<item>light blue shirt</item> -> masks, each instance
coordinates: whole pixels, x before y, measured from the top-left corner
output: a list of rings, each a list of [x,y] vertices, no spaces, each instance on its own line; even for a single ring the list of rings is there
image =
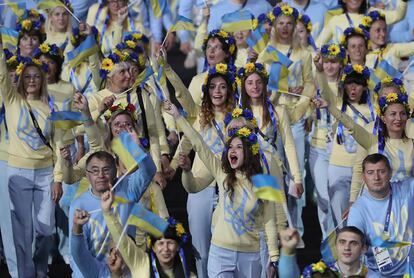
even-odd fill
[[[392,206],[389,227],[389,232],[391,240],[413,242],[414,220],[414,179],[408,179],[404,181],[392,183]],[[389,202],[389,196],[383,199],[376,199],[370,195],[368,191],[364,191],[363,193],[352,206],[350,210],[347,225],[359,228],[366,236],[369,241],[376,237],[382,236]],[[406,263],[406,257],[410,255],[410,261],[414,263],[414,249],[409,246],[388,249],[393,263],[392,269],[382,274],[385,277],[402,277],[405,271]],[[374,275],[368,277],[381,277],[373,255],[371,246],[369,246],[366,256],[367,261],[366,265]]]

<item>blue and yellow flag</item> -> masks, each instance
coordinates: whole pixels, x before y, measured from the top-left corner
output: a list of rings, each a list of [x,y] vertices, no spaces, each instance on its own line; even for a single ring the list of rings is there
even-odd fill
[[[289,85],[288,84],[288,78],[289,70],[280,62],[273,62],[271,65],[269,75],[268,88],[270,91],[274,91],[282,93],[284,93],[288,92]]]
[[[18,37],[19,33],[16,31],[10,28],[2,27],[0,27],[0,33],[2,37],[3,44],[3,48],[7,48],[10,50],[12,50],[16,48],[17,47]]]
[[[375,237],[375,238],[371,240],[371,245],[376,247],[389,248],[395,248],[400,247],[413,245],[413,243],[411,242],[401,241],[397,241],[384,238],[380,237]]]
[[[51,114],[50,120],[51,120],[55,128],[59,128],[67,130],[80,125],[83,124],[84,120],[85,120],[80,112],[66,111],[53,111]]]
[[[269,175],[261,174],[252,176],[253,189],[254,193],[257,198],[272,201],[279,203],[284,203],[286,199],[285,198],[284,192],[275,177]]]
[[[62,207],[65,206],[70,206],[71,202],[76,199],[82,194],[88,190],[89,186],[89,182],[86,177],[84,177],[78,183],[67,186],[63,195],[59,203]]]
[[[25,1],[15,2],[6,1],[4,2],[8,4],[7,5],[13,12],[16,16],[20,18],[25,14],[26,10],[26,3]]]
[[[254,17],[249,11],[245,10],[240,10],[230,13],[228,13],[222,16],[222,24],[221,29],[227,32],[235,32],[249,30],[253,29],[252,26],[253,21]]]
[[[393,78],[399,78],[401,77],[401,73],[385,60],[381,60],[377,66],[374,71],[375,77],[379,79],[380,80],[382,80],[388,77]]]
[[[167,0],[150,0],[152,10],[154,14],[157,18],[159,18],[165,13],[168,6]]]
[[[411,264],[410,263],[409,255],[408,254],[406,261],[406,268],[403,278],[414,278],[414,270]]]
[[[256,53],[260,53],[265,49],[267,44],[269,40],[269,34],[266,32],[264,24],[260,24],[256,29],[251,32],[250,37],[249,37],[245,40],[249,47],[253,49]]]
[[[154,71],[152,67],[151,66],[147,66],[146,69],[141,72],[137,77],[133,85],[132,86],[133,88],[138,86],[146,82],[149,78],[150,77],[154,74]]]
[[[99,51],[99,48],[96,42],[95,38],[93,34],[91,34],[75,49],[67,53],[67,58],[69,66],[71,69],[79,64],[93,54]]]
[[[282,64],[287,68],[289,68],[293,62],[293,61],[288,58],[290,57],[288,57],[278,50],[272,46],[268,45],[270,46],[267,46],[266,51],[263,56],[263,59],[264,63],[280,62]]]
[[[121,132],[118,137],[112,140],[111,145],[113,152],[117,154],[119,158],[123,163],[127,170],[129,172],[137,168],[138,165],[147,155],[136,142],[135,142],[128,132]]]
[[[58,0],[42,0],[37,4],[37,8],[43,10],[52,9],[56,7],[62,7],[66,9],[66,7],[64,3]]]
[[[195,29],[194,24],[192,20],[180,15],[177,18],[176,23],[170,28],[170,32],[180,31],[182,30],[195,31]]]
[[[335,248],[337,233],[335,228],[322,242],[320,246],[320,250],[323,260],[327,263],[331,263],[336,261],[337,259],[337,255],[336,248]]]
[[[127,225],[133,225],[138,227],[148,233],[156,237],[161,237],[169,226],[168,222],[157,215],[147,210],[139,203],[135,203],[133,207],[127,220]]]

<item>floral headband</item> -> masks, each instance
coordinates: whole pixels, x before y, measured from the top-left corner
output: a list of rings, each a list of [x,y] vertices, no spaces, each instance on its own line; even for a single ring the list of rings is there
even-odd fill
[[[346,56],[346,51],[344,47],[340,45],[333,43],[329,44],[326,44],[321,47],[321,53],[323,57],[328,58],[335,59],[340,58],[338,59],[344,60]]]
[[[311,21],[309,17],[305,14],[299,14],[299,16],[298,21],[302,22],[304,25],[308,33],[311,33],[312,31],[313,26]]]
[[[133,32],[135,33],[128,34],[124,39],[124,41],[126,41],[130,40],[135,42],[136,43],[141,42],[145,45],[149,44],[149,40],[148,37],[143,34],[139,32]]]
[[[345,45],[349,37],[353,35],[359,35],[363,36],[366,42],[368,42],[370,37],[368,32],[364,29],[359,27],[348,27],[344,32],[340,39],[340,43],[341,45]]]
[[[285,3],[279,6],[277,6],[271,11],[267,13],[267,22],[272,23],[279,17],[282,15],[289,16],[291,16],[296,20],[294,21],[298,20],[299,16],[299,13],[297,9]]]
[[[36,10],[34,9],[28,9],[30,10],[25,10],[23,14],[18,20],[18,21],[22,21],[27,19],[32,20],[39,21],[42,23],[46,22],[45,21],[45,17]]]
[[[6,64],[8,68],[15,68],[19,65],[18,56],[7,49],[4,49],[5,56],[6,60]]]
[[[169,228],[171,229],[172,233],[172,237],[178,239],[179,244],[184,243],[186,243],[188,239],[188,236],[183,225],[172,217],[170,217],[166,220],[169,224]],[[151,248],[152,245],[151,238],[149,235],[147,238],[147,247],[150,248]]]
[[[17,57],[17,60],[19,63],[16,68],[16,72],[15,70],[16,75],[16,79],[18,79],[26,66],[31,65],[39,66],[44,73],[46,73],[48,72],[48,68],[47,64],[36,58],[26,57]]]
[[[63,59],[63,54],[61,49],[55,44],[42,43],[39,47],[35,49],[33,53],[33,57],[39,57],[43,54],[46,54],[54,57],[58,57]]]
[[[105,112],[104,116],[106,121],[109,121],[112,117],[113,116],[118,113],[124,111],[128,113],[134,121],[137,121],[138,119],[138,114],[134,105],[130,103],[126,104],[124,103],[120,103],[117,105],[115,105],[111,107]]]
[[[111,54],[102,60],[100,72],[99,71],[101,79],[106,79],[109,73],[110,74],[111,73],[115,66],[117,64],[121,62],[122,62],[121,57],[114,53],[111,53]]]
[[[375,21],[382,20],[386,21],[385,14],[381,12],[375,10],[370,12],[361,19],[361,25],[360,23],[359,27],[366,29],[364,30],[369,30],[372,25]]]
[[[233,64],[229,64],[219,63],[214,66],[209,68],[208,73],[206,77],[203,85],[202,88],[203,93],[208,93],[208,89],[207,85],[212,75],[219,74],[225,77],[229,80],[232,85],[232,88],[234,92],[236,89],[235,74],[236,76],[236,68]]]
[[[257,155],[259,153],[260,145],[258,142],[258,138],[256,134],[257,133],[252,132],[248,127],[240,127],[242,128],[235,129],[231,129],[228,134],[230,138],[231,137],[236,136],[242,139],[243,138],[247,139],[248,142],[251,148],[253,155]]]
[[[229,51],[230,55],[234,55],[236,51],[236,45],[234,37],[227,32],[222,30],[216,29],[214,30],[212,30],[209,34],[204,40],[202,49],[203,49],[204,52],[206,49],[208,40],[212,38],[221,38],[228,46]]]
[[[43,22],[42,22],[39,20],[23,19],[17,24],[16,29],[19,32],[30,32],[34,30],[37,30],[43,33]]]
[[[77,46],[88,36],[84,34],[81,34],[78,27],[76,27],[72,29],[72,33],[70,35],[70,41],[72,45]],[[91,30],[93,35],[94,35],[97,42],[100,42],[100,34],[96,27],[92,25]]]
[[[226,127],[230,124],[231,121],[236,119],[243,118],[247,121],[251,123],[254,128],[256,129],[258,128],[257,121],[253,114],[253,112],[249,109],[236,108],[231,112],[227,113],[224,119],[224,123]]]
[[[131,61],[138,64],[141,67],[145,66],[145,63],[144,52],[143,48],[137,45],[137,43],[131,40],[130,40],[125,41],[125,42],[117,44],[115,48],[114,53],[120,57],[122,62],[123,61]],[[132,51],[127,51],[130,50]]]
[[[327,264],[323,261],[322,260],[320,261],[312,264],[305,267],[301,276],[301,278],[308,278],[312,277],[312,274],[317,273],[325,273],[326,270],[329,269],[333,271],[336,275],[338,275],[338,271],[333,263],[329,263]]]
[[[370,76],[370,71],[368,68],[368,67],[357,64],[352,64],[354,65],[349,64],[345,66],[341,79],[342,82],[344,82],[347,76],[351,74],[352,73],[356,73],[361,75],[367,80],[369,80]]]
[[[380,97],[378,103],[379,103],[379,107],[377,109],[377,114],[381,116],[382,115],[383,115],[386,109],[389,105],[398,103],[403,105],[407,111],[407,115],[408,115],[410,110],[408,104],[408,95],[406,94],[389,93],[388,95]]]
[[[407,94],[407,93],[402,80],[397,78],[392,78],[389,77],[385,78],[376,84],[374,91],[377,95],[381,89],[383,85],[393,84],[394,85],[398,88],[401,94]]]
[[[239,69],[237,72],[237,76],[239,80],[239,82],[245,78],[252,73],[257,73],[262,77],[267,80],[269,77],[269,75],[262,63],[248,63],[243,67],[239,68]]]

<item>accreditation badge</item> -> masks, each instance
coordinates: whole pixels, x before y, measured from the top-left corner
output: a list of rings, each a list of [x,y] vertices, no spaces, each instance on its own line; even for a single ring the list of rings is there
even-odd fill
[[[378,267],[380,271],[380,272],[384,272],[388,271],[392,268],[393,264],[389,253],[387,248],[377,247],[372,247],[373,253]]]

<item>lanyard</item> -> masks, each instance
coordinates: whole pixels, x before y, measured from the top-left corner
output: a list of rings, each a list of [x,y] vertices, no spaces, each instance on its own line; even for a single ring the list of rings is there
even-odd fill
[[[89,86],[90,83],[92,79],[92,74],[89,74],[88,78],[84,86],[80,92],[82,94],[84,94]]]
[[[218,134],[224,145],[225,145],[225,141],[224,136],[220,128],[220,127],[215,119],[212,120],[212,121],[215,128]]]
[[[359,117],[366,123],[364,124],[368,124],[370,121],[359,111],[350,103],[348,103],[348,105],[354,113],[358,115],[358,117]],[[373,119],[374,121],[374,118]]]
[[[136,30],[133,19],[132,18],[131,14],[128,10],[128,18],[130,26],[132,32],[136,32]]]
[[[287,54],[287,56],[289,59],[292,53],[293,49],[294,48],[290,47]]]
[[[392,188],[390,185],[390,191],[388,205],[385,221],[384,230],[384,234],[389,235],[389,231],[388,233],[390,220],[392,205]]]
[[[101,38],[100,45],[103,45],[103,41],[105,36],[105,31],[106,33],[107,26],[109,22],[109,13],[106,17],[102,30],[101,34]]]
[[[354,26],[353,22],[348,13],[349,12],[345,12],[346,17],[351,27],[355,27]]]
[[[156,264],[154,253],[151,250],[151,260],[152,270],[155,278],[159,278],[160,277]]]

